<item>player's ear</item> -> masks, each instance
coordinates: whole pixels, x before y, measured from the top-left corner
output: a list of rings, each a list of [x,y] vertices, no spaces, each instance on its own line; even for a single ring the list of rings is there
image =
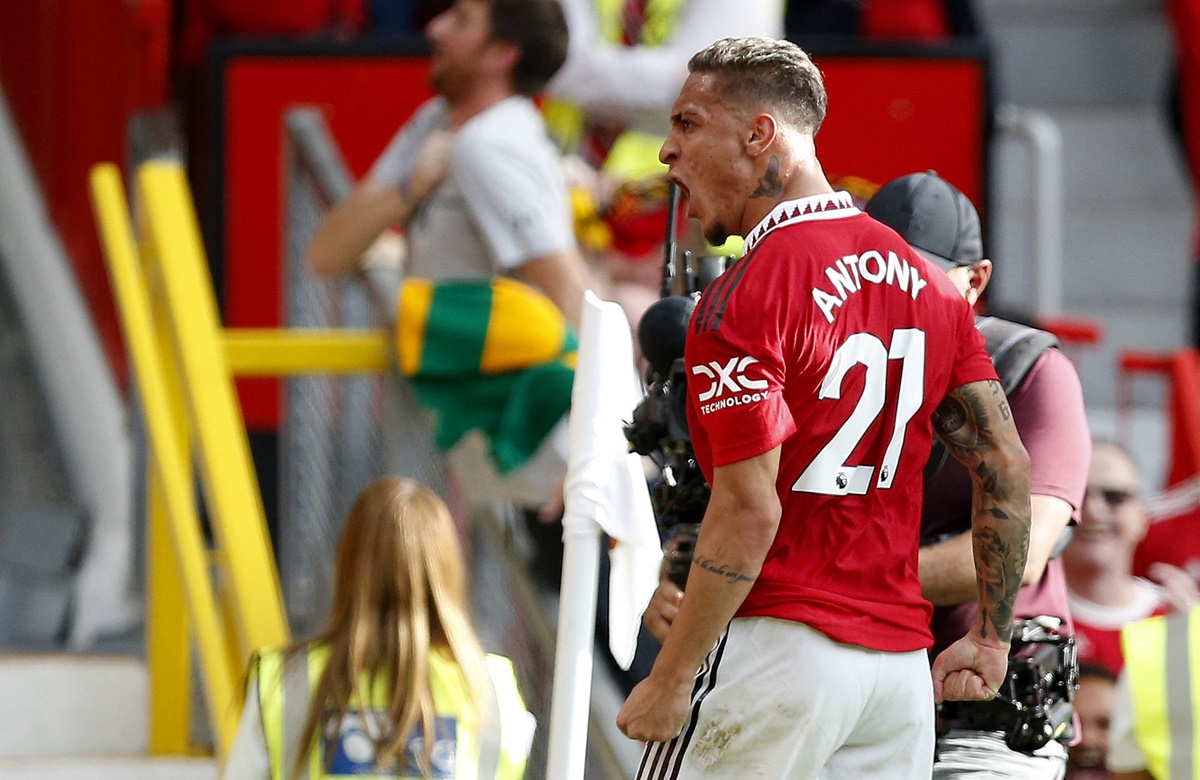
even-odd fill
[[[993,271],[993,265],[990,259],[985,258],[971,266],[968,278],[968,283],[971,290],[974,291],[976,298],[981,297],[989,282]]]
[[[775,118],[770,113],[760,113],[753,118],[746,131],[746,150],[752,156],[757,156],[771,148],[777,137],[779,130],[779,126]]]

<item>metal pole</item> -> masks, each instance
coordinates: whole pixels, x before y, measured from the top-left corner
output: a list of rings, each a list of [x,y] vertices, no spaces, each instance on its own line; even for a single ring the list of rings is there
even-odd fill
[[[671,296],[675,271],[676,237],[680,196],[680,189],[673,181],[668,184],[667,224],[664,245],[664,253],[660,297],[665,298]]]
[[[1033,196],[1032,211],[1034,245],[1031,255],[1033,264],[1034,298],[1038,315],[1061,314],[1063,306],[1063,164],[1061,131],[1053,119],[1043,112],[1009,105],[998,107],[995,122],[1001,130],[1011,133],[1024,142],[1028,149],[1028,164]]]

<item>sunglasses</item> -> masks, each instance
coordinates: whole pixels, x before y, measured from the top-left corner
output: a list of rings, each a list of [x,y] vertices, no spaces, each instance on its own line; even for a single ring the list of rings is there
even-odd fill
[[[1116,508],[1123,506],[1136,498],[1137,496],[1136,492],[1131,490],[1110,488],[1088,488],[1085,495],[1089,496],[1098,495],[1109,507]]]

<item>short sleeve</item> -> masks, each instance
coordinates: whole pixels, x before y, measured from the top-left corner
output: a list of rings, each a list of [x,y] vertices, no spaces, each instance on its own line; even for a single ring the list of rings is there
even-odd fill
[[[373,165],[368,177],[387,186],[396,187],[411,175],[421,146],[432,132],[447,127],[448,117],[444,101],[438,97],[424,103],[407,123],[400,128]]]
[[[270,761],[260,715],[257,674],[249,679],[244,705],[236,734],[221,773],[221,780],[270,780]]]
[[[738,327],[729,317],[720,328],[689,334],[685,349],[688,383],[689,424],[701,427],[708,445],[712,467],[723,466],[760,455],[779,445],[797,429],[783,396],[785,361],[778,339],[771,336],[772,329],[758,327],[748,322]]]
[[[574,247],[565,188],[561,171],[553,154],[540,154],[530,138],[529,145],[477,133],[467,137],[460,134],[452,149],[450,166],[471,214],[501,267],[511,270],[536,257],[569,250]]]
[[[1037,360],[1027,376],[1009,398],[1021,438],[1031,458],[1031,493],[1058,498],[1069,503],[1077,512],[1082,503],[1090,459],[1091,440],[1080,381],[1071,361],[1057,349],[1048,349]]]
[[[998,379],[995,369],[987,352],[984,339],[975,324],[972,310],[965,300],[959,299],[962,306],[955,304],[955,309],[960,318],[958,330],[959,336],[956,357],[947,388],[952,390],[968,383]]]

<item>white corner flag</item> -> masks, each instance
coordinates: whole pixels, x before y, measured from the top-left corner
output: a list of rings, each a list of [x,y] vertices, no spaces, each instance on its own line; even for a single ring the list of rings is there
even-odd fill
[[[567,513],[577,511],[593,520],[616,542],[610,551],[610,651],[623,669],[628,669],[633,659],[642,614],[657,587],[662,553],[641,458],[630,450],[622,428],[644,396],[634,366],[632,339],[627,318],[618,304],[601,300],[590,291],[585,296],[578,359],[572,395],[568,468],[564,492]]]
[[[564,555],[551,719],[548,776],[567,780],[582,776],[588,715],[600,529],[616,541],[610,553],[609,603],[610,650],[621,667],[628,668],[633,659],[641,617],[658,583],[661,548],[640,457],[630,451],[622,428],[643,396],[633,363],[632,339],[627,318],[618,304],[603,301],[590,291],[585,294],[569,424],[569,449],[567,475],[564,486]]]

